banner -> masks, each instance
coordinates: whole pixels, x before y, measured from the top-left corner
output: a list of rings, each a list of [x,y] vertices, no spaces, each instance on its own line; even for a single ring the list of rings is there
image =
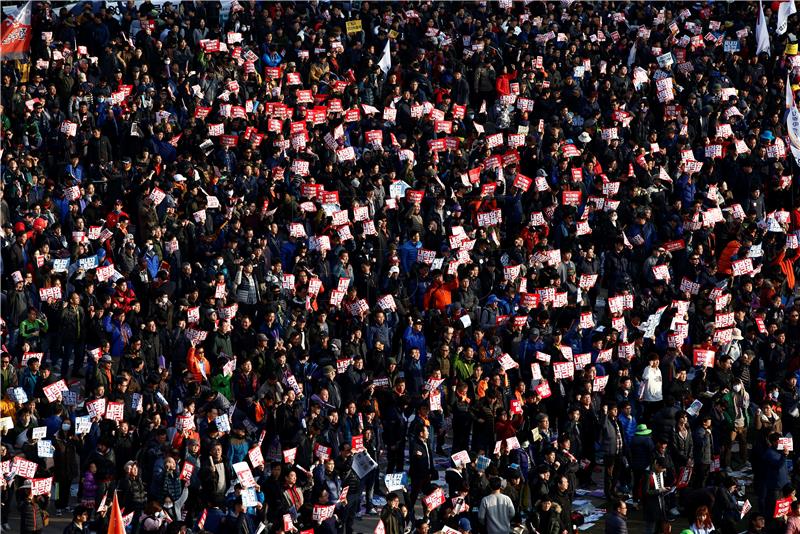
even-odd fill
[[[0,44],[0,57],[3,61],[24,58],[29,51],[32,37],[31,16],[32,2],[30,1],[22,6],[16,14],[8,17],[2,21],[2,30]]]
[[[759,54],[763,52],[770,56],[770,45],[769,32],[761,1],[759,1],[759,9],[756,27],[756,43],[757,45],[756,54]]]
[[[791,151],[797,162],[800,166],[800,112],[795,102],[793,93],[790,82],[790,76],[787,74],[786,99],[786,106],[788,110],[786,117],[788,143]]]

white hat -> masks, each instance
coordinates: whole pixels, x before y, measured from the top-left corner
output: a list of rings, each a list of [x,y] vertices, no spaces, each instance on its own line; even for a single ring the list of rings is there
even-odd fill
[[[187,180],[184,176],[180,174],[176,174],[173,179],[177,182],[183,182]]]
[[[400,273],[400,271],[399,267],[395,265],[390,268],[389,271],[390,274],[395,273]]]
[[[578,140],[583,143],[588,143],[591,141],[591,137],[588,133],[584,131],[578,136]]]

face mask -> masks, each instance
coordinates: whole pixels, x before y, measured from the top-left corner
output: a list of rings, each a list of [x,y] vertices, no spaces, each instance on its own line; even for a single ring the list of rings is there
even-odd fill
[[[70,424],[66,423],[63,423],[61,427],[64,432],[65,432],[69,431],[71,427]]]
[[[223,264],[223,259],[218,259],[217,258],[216,263],[218,266],[222,266]]]
[[[777,393],[779,392],[773,392],[771,395],[772,398],[774,399],[778,399],[779,394]]]
[[[733,388],[735,392],[740,392],[742,388],[743,387],[739,384],[735,384]]]

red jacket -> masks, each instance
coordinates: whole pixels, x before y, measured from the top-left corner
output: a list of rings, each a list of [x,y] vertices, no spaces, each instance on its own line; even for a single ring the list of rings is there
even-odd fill
[[[498,75],[496,79],[496,90],[499,95],[506,96],[511,94],[510,83],[517,78],[517,71],[512,72],[507,74]]]

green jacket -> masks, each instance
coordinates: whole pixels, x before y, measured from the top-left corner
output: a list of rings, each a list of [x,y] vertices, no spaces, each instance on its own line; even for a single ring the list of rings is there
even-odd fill
[[[232,376],[225,376],[222,374],[218,374],[211,377],[210,382],[212,389],[217,392],[224,396],[229,400],[233,400],[231,381],[232,383]]]
[[[456,377],[463,382],[467,382],[472,375],[476,364],[475,360],[467,361],[462,354],[458,354],[453,365],[454,372]]]
[[[19,332],[22,337],[26,339],[36,336],[37,338],[42,333],[46,333],[48,330],[48,322],[45,316],[41,316],[44,318],[38,318],[33,320],[25,319],[20,325]]]

